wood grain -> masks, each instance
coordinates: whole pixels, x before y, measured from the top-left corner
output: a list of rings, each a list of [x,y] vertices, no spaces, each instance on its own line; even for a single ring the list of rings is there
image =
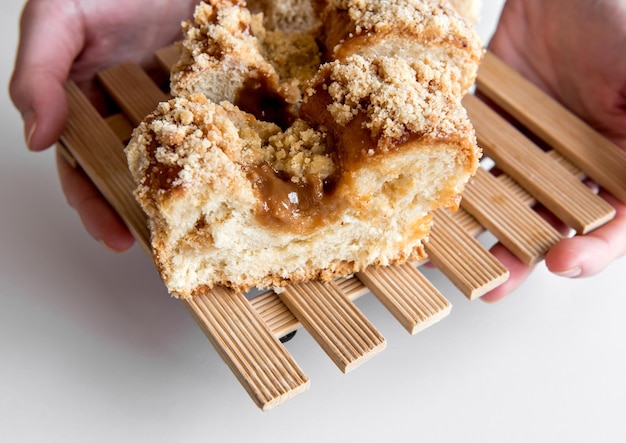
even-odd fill
[[[124,145],[120,141],[115,133],[74,83],[70,82],[66,88],[69,112],[66,128],[61,136],[60,141],[81,166],[84,171],[124,221],[145,251],[150,254],[149,241],[149,233],[145,215],[133,197],[133,192],[135,185],[128,168],[126,158],[123,152]]]
[[[476,175],[464,190],[461,207],[470,213],[523,263],[528,266],[535,264],[542,260],[549,249],[562,239],[560,233],[507,188],[502,186],[498,180],[486,171],[479,169]]]
[[[354,369],[380,352],[385,348],[386,342],[384,338],[350,300],[332,283],[326,283],[314,281],[306,284],[296,284],[286,287],[284,291],[279,293],[279,297],[342,372],[346,373]]]
[[[485,153],[497,163],[498,167],[520,184],[540,202],[566,224],[574,229],[580,234],[588,233],[611,220],[615,215],[615,209],[572,175],[566,169],[529,140],[486,104],[472,95],[467,95],[463,102],[474,125],[479,143]]]
[[[303,392],[309,388],[309,380],[270,329],[244,296],[221,288],[215,288],[211,293],[184,300],[190,312],[224,360],[257,405],[264,410],[270,409]]]
[[[520,123],[535,133],[562,155],[576,165],[594,180],[626,204],[626,153],[560,104],[528,81],[491,52],[487,52],[478,73],[477,84],[479,91],[511,115]]]
[[[510,272],[472,236],[461,227],[450,215],[447,210],[436,210],[434,214],[434,223],[431,233],[430,241],[426,245],[426,251],[430,260],[450,279],[465,296],[471,300],[478,298],[508,280]]]
[[[133,127],[138,125],[147,115],[154,111],[158,103],[168,100],[169,96],[158,87],[140,66],[132,62],[126,62],[121,64],[111,67],[98,73],[98,78],[107,92],[121,109],[131,123]]]
[[[407,263],[403,265],[384,267],[370,267],[356,275],[381,302],[409,333],[415,334],[446,317],[451,311],[452,305],[417,269],[413,263]]]

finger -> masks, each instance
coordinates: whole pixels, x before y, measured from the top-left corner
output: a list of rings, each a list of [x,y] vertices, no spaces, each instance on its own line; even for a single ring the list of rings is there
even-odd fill
[[[482,296],[481,299],[486,302],[496,302],[501,300],[518,288],[529,276],[533,271],[536,265],[528,266],[522,262],[500,242],[492,247],[490,251],[510,272],[510,277],[506,282],[493,290]],[[558,232],[564,236],[572,230],[560,220],[551,212],[541,205],[538,204],[534,206],[534,211],[555,228]]]
[[[554,246],[546,255],[546,264],[549,270],[556,274],[570,278],[591,276],[600,272],[614,260],[626,254],[626,206],[611,195],[603,191],[600,195],[616,209],[616,216],[612,221],[590,233],[584,236],[577,236],[563,240]]]
[[[22,115],[24,122],[24,134],[28,147],[33,150],[42,150],[53,144],[63,130],[67,116],[67,104],[64,87],[73,61],[82,49],[82,34],[79,27],[79,21],[71,7],[75,2],[44,1],[32,0],[26,4],[22,14],[20,30],[20,41],[14,70],[9,87],[10,94],[13,102]]]
[[[491,303],[496,302],[501,300],[518,288],[528,277],[534,269],[534,266],[528,266],[523,263],[505,247],[501,243],[497,243],[489,250],[509,271],[510,275],[508,280],[496,288],[483,295],[480,300]]]
[[[66,196],[69,205],[77,211],[86,230],[91,236],[102,243],[110,249],[116,251],[124,251],[130,248],[134,242],[133,236],[114,210],[104,199],[92,182],[80,171],[71,167],[57,149],[56,158],[58,172],[62,189]]]

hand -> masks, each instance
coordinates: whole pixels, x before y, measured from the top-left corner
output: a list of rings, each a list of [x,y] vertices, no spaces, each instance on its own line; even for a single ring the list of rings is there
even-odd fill
[[[508,0],[505,5],[495,34],[489,45],[493,52],[616,144],[626,151],[626,20],[626,0]],[[570,278],[591,276],[599,272],[615,259],[626,254],[626,205],[601,189],[600,195],[616,208],[617,214],[613,221],[585,236],[577,236],[563,240],[550,249],[546,256],[546,265],[551,272]],[[491,251],[510,269],[511,276],[508,282],[482,297],[486,301],[496,301],[502,299],[521,284],[532,270],[521,263],[501,245],[497,243]]]
[[[15,66],[9,89],[13,102],[22,115],[27,146],[34,151],[43,150],[57,141],[65,126],[68,112],[64,86],[68,79],[73,79],[100,109],[102,104],[94,86],[94,77],[99,70],[123,61],[134,60],[149,70],[154,66],[153,54],[158,49],[180,38],[181,20],[191,16],[197,0],[30,0],[25,4],[20,25],[20,39]],[[60,155],[56,157],[62,188],[70,204],[77,210],[86,229],[95,238],[115,250],[126,250],[133,244],[133,237],[114,211],[102,197],[96,188],[82,172],[71,168]]]

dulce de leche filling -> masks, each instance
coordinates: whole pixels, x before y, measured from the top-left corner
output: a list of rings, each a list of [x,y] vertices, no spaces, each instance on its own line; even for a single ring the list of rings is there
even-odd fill
[[[259,199],[256,215],[259,221],[265,226],[301,234],[309,233],[319,227],[337,220],[348,204],[345,191],[351,187],[352,172],[361,168],[376,157],[397,149],[408,140],[402,139],[393,141],[373,138],[372,133],[363,126],[365,116],[358,112],[347,125],[340,125],[334,121],[327,108],[331,100],[323,85],[319,85],[315,92],[304,101],[298,114],[313,127],[323,128],[327,133],[325,155],[331,158],[335,165],[335,171],[330,176],[321,177],[316,174],[310,174],[294,179],[287,173],[277,170],[266,161],[249,167],[247,172]]]
[[[349,125],[339,126],[333,121],[326,108],[329,101],[328,95],[321,86],[317,93],[303,103],[299,115],[313,127],[323,128],[327,133],[325,155],[332,158],[336,170],[330,176],[322,177],[313,173],[292,180],[292,175],[276,169],[266,162],[259,163],[248,168],[248,176],[251,181],[259,199],[256,215],[259,221],[265,226],[301,234],[309,233],[327,223],[332,223],[338,219],[348,203],[342,189],[349,185],[351,178],[350,172],[359,169],[372,155],[376,150],[376,141],[372,140],[370,133],[361,126],[362,120],[358,115]]]
[[[336,175],[323,179],[312,174],[306,177],[304,181],[293,182],[288,175],[282,174],[267,163],[260,163],[249,168],[248,174],[259,197],[259,203],[257,207],[256,217],[265,226],[289,231],[300,234],[305,234],[337,218],[346,203],[344,199],[338,196],[336,192]]]
[[[323,225],[335,221],[348,203],[337,193],[338,183],[342,180],[343,170],[339,166],[331,176],[323,177],[313,172],[294,179],[289,173],[277,169],[268,162],[262,162],[247,167],[247,174],[256,192],[259,201],[255,215],[260,223],[267,227],[303,234],[309,233]],[[271,121],[286,130],[295,120],[294,110],[267,79],[259,78],[246,84],[236,103],[239,108],[254,115],[258,120]],[[324,153],[331,157],[337,165],[336,143],[329,137]],[[303,113],[327,114],[321,103],[314,103],[315,111],[310,104]]]

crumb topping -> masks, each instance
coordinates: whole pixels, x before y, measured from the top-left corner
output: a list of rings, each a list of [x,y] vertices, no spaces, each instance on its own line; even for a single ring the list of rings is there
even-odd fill
[[[216,101],[212,89],[230,90],[228,83],[235,82],[240,86],[253,79],[262,79],[271,90],[289,104],[296,104],[302,97],[302,89],[305,81],[313,77],[320,64],[320,51],[313,35],[306,32],[287,32],[280,29],[268,29],[263,25],[263,13],[251,14],[244,2],[212,0],[198,4],[193,19],[183,24],[184,38],[182,57],[172,70],[172,90],[177,96],[200,92],[205,93]],[[222,71],[220,79],[223,85],[206,85],[205,73],[217,69]],[[236,102],[236,96],[224,96],[219,99],[227,98],[232,102]]]
[[[166,191],[178,187],[193,187],[195,183],[201,183],[211,179],[207,174],[212,169],[205,166],[215,154],[224,155],[232,162],[238,164],[246,164],[262,161],[264,157],[263,149],[269,138],[279,132],[280,128],[273,124],[256,120],[253,116],[242,112],[231,104],[225,103],[217,105],[209,101],[200,93],[187,98],[177,98],[159,104],[157,108],[135,131],[136,144],[146,147],[146,155],[153,160],[148,163],[142,163],[135,175],[144,178],[144,184],[152,189]]]
[[[266,32],[260,42],[261,48],[266,58],[276,70],[280,79],[289,82],[296,82],[298,87],[307,80],[313,77],[317,71],[321,62],[320,57],[320,51],[316,42],[312,35],[297,32],[287,33],[279,30]]]
[[[293,183],[303,182],[312,175],[323,179],[332,175],[336,171],[336,166],[333,160],[327,153],[327,134],[322,131],[313,129],[303,120],[299,119],[287,130],[269,138],[269,143],[265,150],[265,160],[277,170],[288,174]]]
[[[218,150],[233,162],[243,166],[265,162],[277,171],[285,173],[293,183],[302,183],[312,176],[323,179],[333,174],[336,168],[334,162],[326,153],[326,133],[312,128],[303,120],[298,120],[287,130],[283,132],[274,124],[260,121],[229,103],[213,104],[199,93],[188,98],[177,98],[159,104],[154,113],[137,129],[138,143],[149,147],[149,154],[152,159],[151,165],[145,164],[139,175],[147,177],[147,186],[167,190],[180,186],[193,187],[195,182],[205,180],[206,160]]]
[[[451,79],[441,75],[441,71],[433,69],[423,62],[414,63],[399,57],[383,57],[372,60],[356,55],[341,62],[337,61],[329,63],[325,68],[328,72],[329,78],[326,88],[332,100],[327,109],[338,124],[345,126],[359,114],[366,116],[363,125],[371,131],[373,140],[381,138],[398,140],[405,136],[407,132],[417,134],[437,131],[440,136],[455,130],[454,125],[447,125],[446,122],[458,120],[459,115],[451,115],[451,104],[448,92],[452,87]]]
[[[410,34],[424,36],[428,38],[448,39],[452,36],[467,36],[472,35],[471,29],[466,22],[459,17],[447,4],[443,2],[412,0],[388,0],[383,2],[376,0],[335,0],[329,2],[328,8],[347,11],[355,27],[356,35],[372,32],[384,32],[393,27],[395,31],[410,31]],[[472,43],[467,39],[467,45]]]

